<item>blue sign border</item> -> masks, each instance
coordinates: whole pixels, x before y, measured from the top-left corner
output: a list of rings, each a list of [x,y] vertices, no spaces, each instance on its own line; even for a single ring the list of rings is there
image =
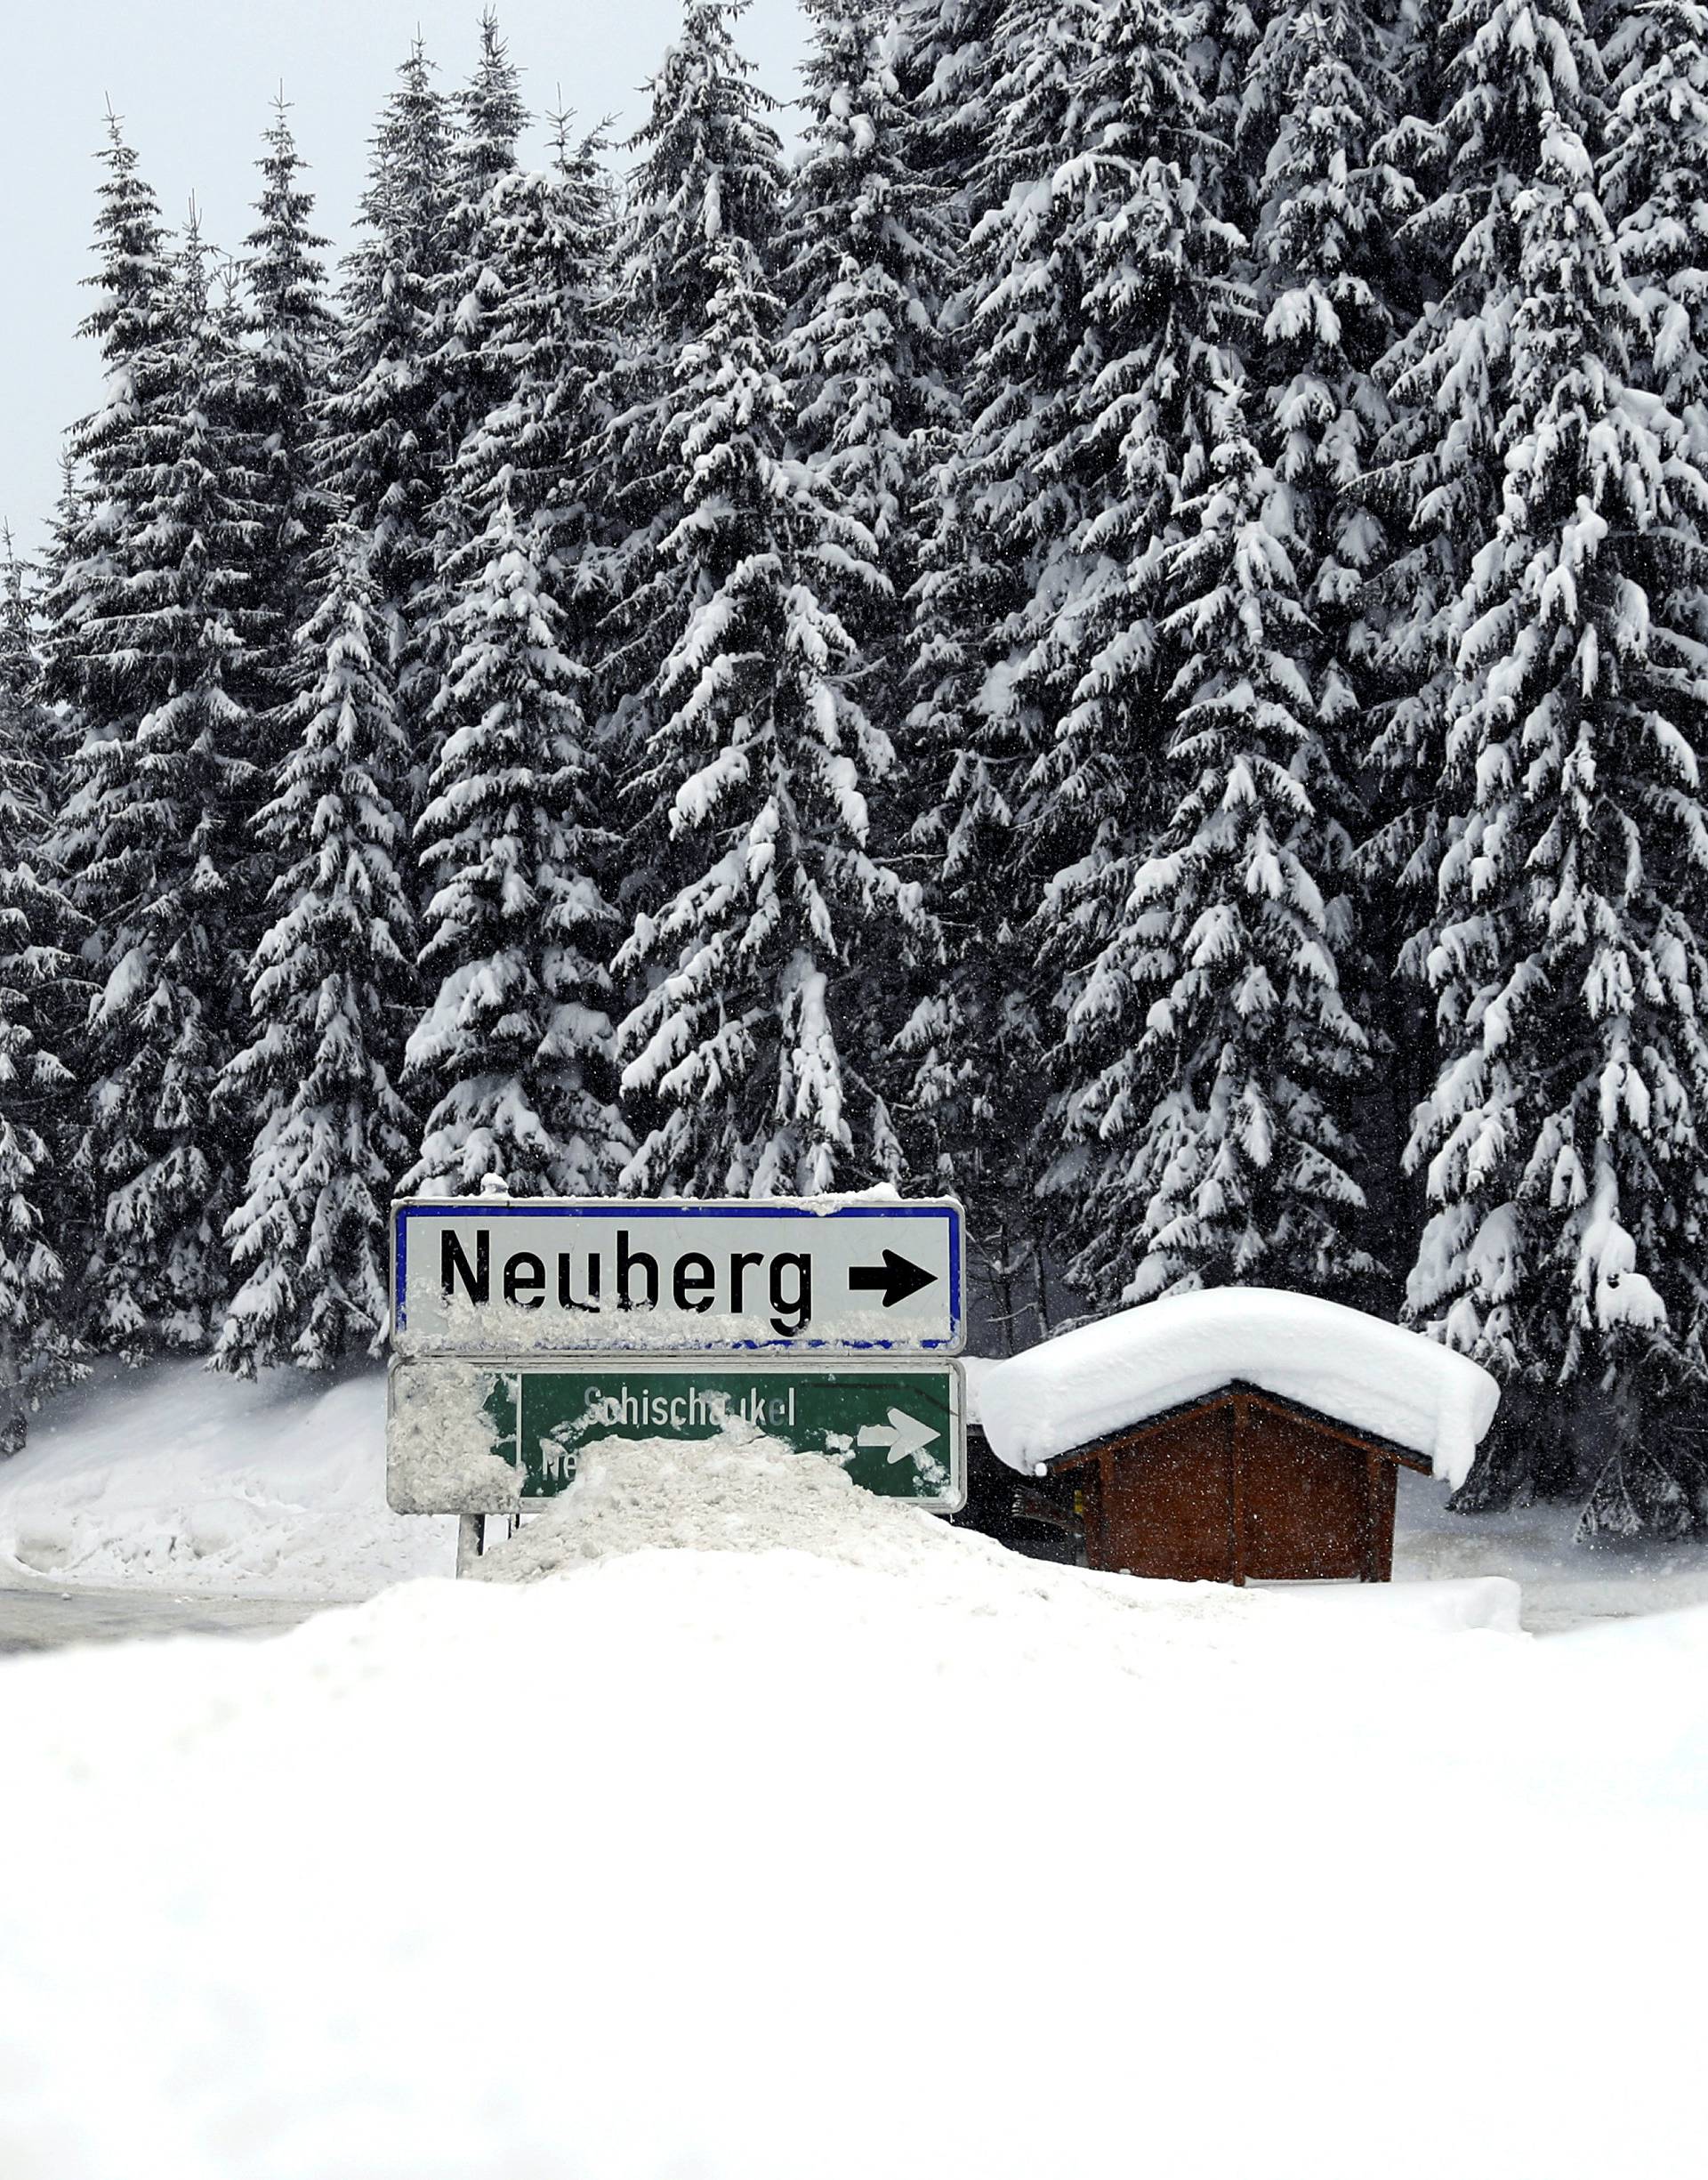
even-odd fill
[[[948,1338],[901,1342],[778,1338],[729,1342],[697,1352],[737,1353],[840,1352],[957,1354],[966,1340],[963,1300],[964,1237],[962,1207],[944,1201],[848,1204],[818,1210],[798,1199],[762,1199],[748,1203],[636,1202],[590,1199],[584,1203],[516,1201],[471,1197],[393,1205],[393,1335],[407,1330],[406,1282],[410,1220],[477,1215],[508,1218],[785,1218],[819,1223],[842,1220],[911,1218],[947,1220],[950,1230],[949,1275],[951,1331]],[[635,1350],[612,1349],[609,1352],[668,1353],[646,1347]],[[595,1352],[568,1348],[565,1355]]]

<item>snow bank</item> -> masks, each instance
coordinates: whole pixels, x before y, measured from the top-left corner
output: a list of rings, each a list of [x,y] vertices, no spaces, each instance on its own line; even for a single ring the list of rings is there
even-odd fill
[[[658,1548],[757,1552],[789,1549],[898,1574],[913,1573],[935,1556],[964,1556],[964,1539],[923,1509],[898,1505],[856,1487],[841,1466],[819,1454],[800,1453],[767,1436],[751,1421],[732,1416],[718,1437],[700,1441],[603,1440],[581,1449],[575,1483],[479,1564],[485,1579],[530,1579],[627,1553]]]
[[[981,1419],[994,1452],[1023,1473],[1126,1425],[1145,1420],[1242,1380],[1431,1458],[1436,1473],[1456,1486],[1464,1480],[1500,1398],[1494,1380],[1470,1359],[1390,1323],[1327,1301],[1262,1288],[1222,1288],[1149,1302],[1060,1336],[987,1370],[979,1389]]]
[[[384,1376],[373,1369],[332,1382],[282,1369],[249,1383],[207,1372],[197,1360],[157,1362],[134,1371],[104,1362],[89,1382],[54,1398],[35,1420],[26,1451],[0,1466],[0,1578],[45,1578],[98,1587],[168,1587],[176,1594],[247,1594],[338,1600],[371,1596],[389,1584],[452,1569],[455,1522],[397,1516],[384,1506]]]
[[[917,1591],[994,1611],[1041,1602],[1049,1605],[1060,1627],[1076,1625],[1089,1610],[1098,1627],[1137,1613],[1189,1613],[1200,1619],[1248,1610],[1223,1587],[1112,1578],[1021,1559],[971,1532],[952,1528],[927,1512],[861,1491],[835,1464],[781,1444],[743,1418],[734,1417],[719,1439],[689,1444],[665,1440],[600,1441],[584,1449],[576,1482],[511,1538],[490,1551],[473,1571],[487,1582],[530,1581],[571,1572],[631,1554],[657,1551],[786,1552],[906,1578]],[[1483,1629],[1519,1634],[1519,1585],[1487,1577],[1393,1587],[1355,1584],[1288,1586],[1278,1593],[1292,1612],[1334,1612],[1343,1620],[1443,1634]]]
[[[1388,2180],[1591,2180],[1694,2171],[1700,2157],[1698,1966],[1708,1942],[1708,1901],[1684,1885],[1661,1917],[1572,1913],[1586,1869],[1689,1869],[1708,1816],[1708,1690],[1698,1643],[1626,1653],[1599,1633],[1570,1647],[1398,1626],[1372,1587],[1335,1612],[1278,1595],[1177,1588],[1025,1563],[906,1510],[812,1484],[756,1445],[724,1447],[678,1494],[693,1534],[751,1545],[762,1477],[821,1525],[813,1548],[662,1550],[608,1469],[583,1502],[613,1549],[559,1580],[418,1583],[258,1645],[196,1640],[0,1667],[0,1745],[28,1792],[0,1796],[0,2171],[10,2180],[1093,2180],[1140,2169],[1179,2180],[1353,2180],[1376,2163]],[[1500,2064],[1467,2064],[1470,2037],[1498,2039]],[[1525,1841],[1522,1856],[1469,1851],[1488,1837]],[[1584,2007],[1596,2018],[1596,2066],[1583,2065]],[[894,1567],[853,1562],[884,1537]]]

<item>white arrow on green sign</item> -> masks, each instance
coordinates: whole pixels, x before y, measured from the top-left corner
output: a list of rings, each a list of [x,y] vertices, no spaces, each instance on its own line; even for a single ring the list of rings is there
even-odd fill
[[[736,1416],[796,1450],[834,1459],[862,1490],[947,1513],[965,1505],[964,1373],[947,1363],[681,1362],[610,1356],[576,1364],[423,1360],[394,1365],[388,1446],[388,1495],[398,1512],[491,1513],[558,1495],[573,1482],[582,1449],[602,1440],[657,1438],[693,1441],[716,1438]],[[447,1448],[459,1442],[472,1449],[470,1460],[446,1459]]]

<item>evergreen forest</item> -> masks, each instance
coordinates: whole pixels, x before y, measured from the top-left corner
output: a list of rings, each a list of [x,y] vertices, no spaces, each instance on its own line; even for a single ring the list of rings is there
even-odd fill
[[[1378,1309],[1478,1358],[1503,1385],[1503,1419],[1457,1503],[1469,1511],[1567,1497],[1586,1538],[1708,1531],[1708,7],[1666,0],[802,0],[812,38],[801,84],[763,86],[741,54],[742,0],[688,0],[632,139],[526,106],[522,70],[488,14],[472,79],[447,85],[417,43],[376,119],[355,245],[334,263],[283,101],[259,141],[253,227],[225,243],[167,224],[123,123],[100,146],[87,320],[104,392],[69,429],[49,543],[0,574],[0,1444],[93,1352],[204,1352],[217,1369],[325,1369],[383,1346],[394,1194],[792,1196],[889,1187],[967,1204],[988,1336],[999,1346],[1150,1297],[1234,1281],[1296,1289]]]

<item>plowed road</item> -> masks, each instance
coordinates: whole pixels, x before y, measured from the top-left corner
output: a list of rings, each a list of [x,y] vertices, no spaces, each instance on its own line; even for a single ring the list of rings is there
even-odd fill
[[[48,1587],[0,1587],[0,1654],[52,1650],[79,1643],[105,1643],[162,1637],[183,1633],[262,1635],[295,1626],[318,1608],[311,1603],[284,1600],[178,1597],[152,1592],[81,1590],[65,1593]]]

